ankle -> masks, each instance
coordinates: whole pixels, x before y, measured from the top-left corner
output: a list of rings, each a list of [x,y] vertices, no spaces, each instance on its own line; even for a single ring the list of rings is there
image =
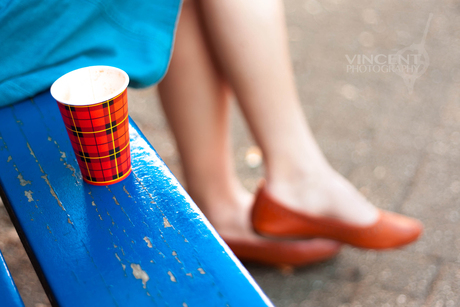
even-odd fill
[[[335,172],[326,161],[320,161],[312,163],[307,163],[303,162],[296,165],[285,159],[285,164],[279,163],[275,166],[267,166],[266,178],[268,190],[271,188],[276,189],[276,187],[290,187],[310,185],[323,179],[331,176]]]
[[[229,197],[223,197],[220,195],[217,197],[209,198],[203,202],[201,207],[200,207],[207,218],[214,227],[221,235],[241,236],[249,229],[251,229],[250,224],[250,212],[253,201],[253,195],[246,191],[242,193],[235,193]]]
[[[231,215],[235,212],[240,212],[251,206],[253,199],[253,195],[246,190],[239,184],[230,188],[221,188],[211,187],[204,189],[196,190],[190,189],[189,194],[204,214],[210,219],[217,219]]]

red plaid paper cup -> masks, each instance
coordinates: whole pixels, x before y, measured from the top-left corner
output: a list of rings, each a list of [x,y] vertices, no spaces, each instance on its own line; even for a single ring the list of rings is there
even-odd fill
[[[95,185],[107,185],[116,183],[127,177],[131,171],[127,90],[129,79],[128,75],[120,69],[108,66],[92,66],[71,71],[54,82],[51,88],[51,94],[56,99],[84,180],[88,183]]]

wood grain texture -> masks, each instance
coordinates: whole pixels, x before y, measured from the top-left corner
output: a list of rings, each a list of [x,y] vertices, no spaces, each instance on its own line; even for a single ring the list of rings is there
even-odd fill
[[[98,187],[84,183],[55,101],[48,92],[27,101],[0,110],[0,181],[6,206],[52,303],[61,306],[264,306],[272,304],[199,210],[134,123],[130,119],[130,135],[133,172],[128,178],[114,185]]]

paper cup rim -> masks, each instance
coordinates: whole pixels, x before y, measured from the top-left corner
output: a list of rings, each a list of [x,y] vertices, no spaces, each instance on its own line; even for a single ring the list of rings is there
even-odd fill
[[[111,99],[118,96],[123,93],[128,86],[129,82],[129,77],[127,73],[123,70],[119,68],[111,66],[103,65],[95,65],[93,66],[88,66],[73,70],[63,75],[56,80],[52,85],[50,89],[50,92],[53,98],[60,103],[67,105],[74,106],[89,106],[97,104]],[[104,96],[96,101],[90,103],[80,104],[73,103],[65,100],[57,99],[55,91],[56,91],[57,83],[65,77],[77,71],[85,69],[89,69],[90,68],[101,68],[115,70],[120,72],[125,78],[125,80],[122,86],[111,94]]]

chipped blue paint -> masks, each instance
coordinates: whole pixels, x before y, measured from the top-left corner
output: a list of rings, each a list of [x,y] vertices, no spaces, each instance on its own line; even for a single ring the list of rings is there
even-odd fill
[[[7,201],[6,206],[26,244],[27,249],[53,303],[65,306],[271,306],[270,302],[249,274],[221,239],[159,157],[131,119],[130,130],[133,173],[121,182],[108,186],[92,186],[83,182],[77,163],[55,102],[47,92],[32,99],[0,110],[0,182]]]
[[[2,306],[15,307],[24,307],[24,305],[12,277],[8,268],[1,252],[0,253],[0,298]]]

